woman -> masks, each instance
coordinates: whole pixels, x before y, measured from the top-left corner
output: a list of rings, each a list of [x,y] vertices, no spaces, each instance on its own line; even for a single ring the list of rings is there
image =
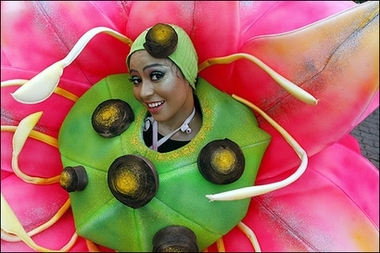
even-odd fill
[[[202,124],[202,119],[199,106],[196,106],[196,99],[194,96],[193,91],[198,70],[197,54],[189,37],[180,27],[158,24],[151,29],[149,34],[145,30],[134,42],[127,60],[128,67],[131,75],[131,79],[134,84],[134,97],[146,107],[150,114],[146,120],[146,127],[144,130],[144,138],[146,145],[160,152],[167,152],[176,149],[185,145],[199,132]],[[158,33],[179,34],[177,37],[178,44],[172,46],[177,47],[172,54],[158,58],[151,55],[145,48],[146,36],[152,35],[153,32]]]

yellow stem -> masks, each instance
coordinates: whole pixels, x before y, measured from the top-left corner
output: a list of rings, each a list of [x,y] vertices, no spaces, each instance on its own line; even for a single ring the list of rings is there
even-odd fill
[[[47,229],[57,222],[66,212],[70,207],[70,199],[68,199],[63,205],[51,219],[38,227],[26,233],[31,237]],[[14,242],[20,241],[21,239],[16,236],[6,233],[5,236],[7,236],[6,238],[2,237],[2,239],[7,241]],[[3,231],[1,232],[6,232],[4,231]]]
[[[222,237],[216,241],[218,252],[225,252],[225,248],[224,244],[223,237]]]
[[[248,101],[241,98],[233,94],[232,97],[255,110],[271,124],[284,138],[291,146],[295,151],[300,158],[301,159],[301,163],[297,170],[292,175],[285,179],[278,182],[262,185],[252,186],[224,192],[212,195],[207,195],[205,196],[211,200],[209,201],[226,201],[237,200],[251,197],[267,193],[284,187],[292,183],[300,177],[305,171],[307,167],[308,162],[308,158],[306,153],[303,149],[291,135],[268,115],[263,111],[259,108]]]
[[[100,251],[97,245],[91,241],[86,239],[86,245],[90,253],[91,252],[100,252]]]
[[[50,220],[36,228],[27,233],[31,236],[32,236],[41,232],[47,229],[57,222],[67,211],[70,207],[71,206],[70,197],[57,212]]]
[[[24,172],[21,171],[18,165],[18,157],[17,155],[13,155],[12,158],[12,166],[13,170],[17,176],[23,180],[24,182],[34,184],[42,184],[40,185],[53,184],[59,182],[60,178],[60,175],[48,178],[34,177],[24,173]]]
[[[54,93],[55,93],[75,102],[79,99],[76,95],[66,90],[59,87],[56,87],[54,91]],[[1,87],[17,86],[21,86],[28,82],[30,80],[22,79],[12,79],[14,80],[9,80],[2,82],[1,83]]]
[[[43,70],[31,79],[24,85],[11,94],[13,98],[21,103],[28,104],[33,104],[41,102],[49,98],[55,90],[59,83],[61,77],[63,73],[64,68],[71,64],[77,57],[93,37],[100,33],[105,33],[110,35],[116,38],[130,46],[133,44],[132,40],[116,31],[106,27],[94,27],[81,36],[81,37],[66,56],[61,60],[54,63]]]
[[[275,128],[285,139],[293,148],[296,152],[300,158],[304,154],[304,150],[303,149],[293,137],[282,127],[273,119],[267,114],[258,107],[250,102],[234,94],[231,96],[236,99],[238,101],[244,104],[253,109],[257,112]]]
[[[40,141],[52,146],[58,148],[58,140],[55,138],[40,132],[36,131],[37,130],[32,130],[29,135],[29,137],[33,138]],[[1,131],[14,132],[17,130],[17,126],[13,126],[3,125],[1,127]]]
[[[54,176],[56,177],[47,178],[33,177],[22,172],[19,167],[18,162],[18,157],[28,137],[31,134],[32,130],[42,115],[42,112],[36,112],[26,117],[22,120],[20,122],[14,133],[12,143],[13,147],[12,162],[12,168],[16,175],[24,181],[28,183],[39,184],[51,184],[59,182],[60,175]],[[13,128],[9,127],[2,126],[2,130],[5,129],[10,130]],[[40,138],[45,139],[43,138],[47,136],[36,134]]]
[[[237,226],[248,238],[250,241],[256,253],[257,252],[261,252],[261,248],[258,241],[256,236],[252,230],[246,225],[242,222],[239,222]]]
[[[36,251],[47,252],[56,252],[69,251],[73,246],[78,238],[78,234],[74,233],[69,242],[63,247],[59,250],[54,250],[45,248],[40,246],[36,244],[33,240],[27,233],[23,227],[15,214],[2,194],[1,195],[1,225],[2,233],[4,232],[10,234],[14,234],[17,236],[30,247]]]

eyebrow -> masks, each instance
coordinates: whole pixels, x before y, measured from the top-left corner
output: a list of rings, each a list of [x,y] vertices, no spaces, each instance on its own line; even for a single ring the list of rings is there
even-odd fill
[[[148,65],[143,68],[143,72],[144,71],[149,68],[155,67],[159,67],[166,66],[166,65],[158,63],[154,63],[149,65]]]
[[[156,67],[164,67],[168,65],[157,63],[152,63],[154,64],[150,64],[144,67],[143,70],[144,71],[149,68]],[[131,69],[130,72],[134,72],[132,71],[138,72],[137,70]]]

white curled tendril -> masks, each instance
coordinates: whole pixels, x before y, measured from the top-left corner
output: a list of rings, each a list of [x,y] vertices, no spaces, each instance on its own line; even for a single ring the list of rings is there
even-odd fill
[[[70,207],[71,205],[70,199],[68,199],[63,205],[52,218],[43,224],[36,228],[26,233],[31,237],[47,229],[57,222],[66,212]],[[17,242],[22,241],[20,240],[22,239],[15,235],[10,234],[6,232],[2,229],[1,234],[1,239],[2,239],[9,242]],[[8,213],[1,214],[5,216],[3,217],[7,217]]]
[[[76,95],[66,90],[56,86],[53,92],[62,96],[66,98],[75,102],[79,99]],[[1,87],[20,86],[21,86],[29,82],[29,80],[23,79],[11,79],[13,80],[9,80],[1,82]]]
[[[19,124],[14,134],[12,142],[13,147],[12,162],[12,166],[13,170],[17,176],[23,180],[28,183],[41,184],[51,184],[59,182],[60,175],[51,178],[47,178],[33,177],[26,174],[21,171],[18,165],[18,157],[21,151],[24,146],[26,141],[32,130],[42,115],[42,112],[36,112],[24,118]]]
[[[86,32],[78,41],[74,46],[67,56],[63,59],[54,63],[38,74],[30,80],[15,91],[12,95],[15,100],[22,103],[27,104],[33,104],[41,102],[47,99],[53,93],[56,88],[58,84],[64,68],[71,64],[81,52],[90,40],[96,35],[100,33],[105,33],[110,35],[131,46],[132,42],[129,38],[109,28],[103,27],[96,27]]]
[[[74,245],[78,238],[78,234],[74,233],[68,243],[58,250],[47,249],[36,244],[31,237],[47,229],[57,222],[66,212],[70,207],[70,199],[68,199],[52,218],[38,227],[28,232],[26,232],[19,220],[6,200],[2,193],[1,195],[1,239],[6,241],[13,242],[23,241],[25,243],[34,250],[43,252],[62,251],[69,251]],[[18,126],[1,126],[1,131],[7,131],[14,132],[12,143],[13,147],[12,162],[12,168],[16,175],[24,181],[28,183],[37,184],[49,184],[58,183],[60,175],[49,178],[42,178],[30,176],[21,171],[18,166],[18,157],[28,137],[31,137],[46,143],[54,147],[58,148],[57,139],[34,130],[32,130],[42,115],[42,112],[37,112],[28,116],[21,121]]]
[[[211,201],[227,201],[238,200],[242,199],[249,198],[270,192],[284,187],[292,183],[298,179],[305,171],[307,167],[308,162],[308,158],[306,152],[291,135],[268,115],[263,111],[259,108],[248,101],[241,98],[233,94],[232,97],[250,107],[256,111],[272,125],[285,139],[291,146],[295,151],[301,160],[301,163],[298,169],[292,175],[285,179],[278,182],[262,185],[251,186],[229,191],[224,192],[212,195],[212,194],[205,196]]]
[[[261,248],[260,246],[257,238],[253,231],[246,225],[242,222],[239,222],[237,226],[248,238],[250,241],[256,253],[257,252],[261,252]]]
[[[261,248],[260,246],[257,238],[253,231],[246,225],[242,222],[240,222],[237,224],[237,228],[239,228],[239,230],[245,234],[256,252],[261,252]],[[216,244],[218,252],[226,252],[226,251],[223,238],[223,236],[216,241]]]
[[[34,250],[44,252],[56,252],[69,251],[74,245],[78,238],[78,236],[75,232],[69,241],[65,246],[58,250],[47,249],[36,244],[30,236],[32,236],[25,231],[19,220],[13,211],[1,192],[1,231],[2,239],[5,237],[12,237],[16,236]],[[64,213],[68,208],[71,202],[67,202],[62,209],[64,209]],[[47,223],[46,228],[41,229],[43,230],[52,225],[53,224]],[[61,212],[59,215],[62,216]]]
[[[272,69],[258,58],[249,54],[243,53],[238,53],[236,54],[232,54],[228,56],[222,57],[212,58],[205,61],[199,65],[199,72],[208,67],[215,64],[228,64],[239,59],[246,59],[254,63],[262,69],[268,74],[284,89],[295,97],[301,101],[311,105],[316,105],[318,101],[310,94],[298,86],[281,75]]]

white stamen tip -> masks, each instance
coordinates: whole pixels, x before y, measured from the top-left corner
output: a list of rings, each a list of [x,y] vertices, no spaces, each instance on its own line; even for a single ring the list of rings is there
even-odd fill
[[[61,61],[58,61],[41,72],[15,91],[15,92],[11,94],[16,101],[26,104],[33,104],[41,102],[47,99],[54,91],[57,86],[63,71],[63,65]]]
[[[214,199],[213,195],[209,194],[205,196],[211,201],[209,202],[212,202],[214,201]]]
[[[131,46],[133,42],[128,38],[118,32],[106,27],[95,27],[85,33],[77,42],[67,56],[63,59],[51,65],[31,79],[30,81],[26,83],[13,93],[12,95],[16,101],[26,104],[33,104],[41,102],[49,98],[57,87],[64,68],[71,64],[77,57],[82,51],[87,44],[93,37],[99,33],[103,32],[108,34]]]

